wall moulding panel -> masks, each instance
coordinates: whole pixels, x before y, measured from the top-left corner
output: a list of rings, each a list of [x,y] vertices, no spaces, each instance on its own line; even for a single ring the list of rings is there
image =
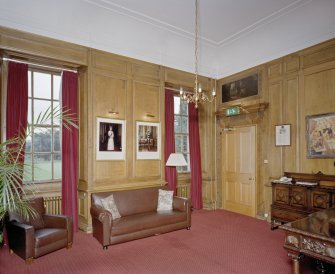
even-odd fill
[[[67,62],[77,66],[81,65],[86,66],[88,63],[88,53],[89,49],[85,47],[70,43],[54,39],[32,34],[3,27],[0,26],[0,49],[27,55],[35,56],[37,58],[45,58],[55,60],[58,62]]]

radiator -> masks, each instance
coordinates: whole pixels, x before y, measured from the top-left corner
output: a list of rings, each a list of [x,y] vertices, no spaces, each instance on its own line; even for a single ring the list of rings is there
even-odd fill
[[[54,196],[52,197],[44,197],[44,202],[47,214],[51,214],[60,215],[62,210],[61,211],[61,207],[62,197],[60,196]]]
[[[177,185],[177,196],[186,198],[190,198],[190,184],[179,184],[181,185]]]

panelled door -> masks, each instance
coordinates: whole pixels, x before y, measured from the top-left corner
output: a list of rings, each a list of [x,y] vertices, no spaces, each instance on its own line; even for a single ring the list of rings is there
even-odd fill
[[[256,213],[256,185],[255,181],[256,169],[256,141],[255,143],[256,130],[255,126],[249,126],[245,127],[240,127],[232,128],[224,132],[222,143],[223,174],[222,179],[223,179],[222,186],[223,208],[230,211],[254,217]]]

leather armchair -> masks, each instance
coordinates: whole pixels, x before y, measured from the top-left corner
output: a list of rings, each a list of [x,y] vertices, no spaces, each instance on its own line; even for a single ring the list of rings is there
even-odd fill
[[[69,249],[72,245],[73,239],[73,225],[71,216],[59,215],[51,215],[45,214],[44,200],[42,196],[29,201],[29,204],[34,208],[37,213],[37,217],[26,220],[14,213],[10,213],[6,224],[9,248],[11,253],[13,252],[22,258],[29,264],[33,262],[33,259],[52,252],[65,247]]]

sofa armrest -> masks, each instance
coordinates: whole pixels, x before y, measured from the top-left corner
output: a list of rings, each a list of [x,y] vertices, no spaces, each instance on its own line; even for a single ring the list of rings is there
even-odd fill
[[[108,211],[100,207],[93,205],[92,205],[90,209],[90,211],[92,218],[92,222],[93,236],[104,246],[102,247],[106,247],[110,244],[110,240],[112,225],[113,223],[112,214]]]
[[[59,228],[66,229],[68,232],[68,244],[72,244],[73,242],[73,221],[71,216],[66,215],[62,215],[44,214],[43,217],[44,224],[46,228]]]
[[[173,198],[173,210],[177,210],[186,212],[187,216],[187,224],[188,230],[191,226],[191,204],[189,199],[181,197],[175,196]]]
[[[189,202],[190,201],[186,198],[175,196],[173,198],[173,209],[176,210],[183,211],[187,211]]]
[[[7,235],[8,239],[9,247],[12,250],[23,259],[33,258],[35,253],[34,254],[35,246],[35,236],[34,238],[35,231],[34,227],[30,225],[13,221],[9,221],[6,225]]]

